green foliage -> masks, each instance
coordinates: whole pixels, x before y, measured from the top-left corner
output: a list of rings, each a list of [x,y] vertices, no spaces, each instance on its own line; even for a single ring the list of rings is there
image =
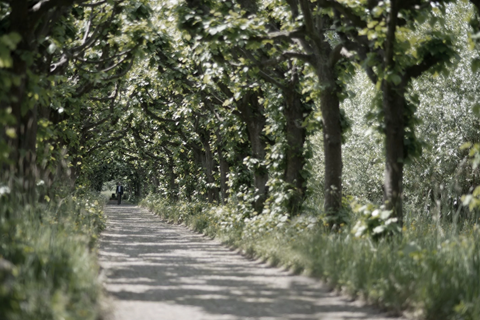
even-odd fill
[[[0,100],[9,101],[10,99],[8,92],[13,85],[19,85],[19,78],[12,74],[9,70],[12,66],[12,51],[15,50],[21,39],[18,33],[14,33],[4,34],[0,37],[0,77],[2,85],[0,91]],[[16,138],[16,133],[12,126],[16,124],[16,119],[12,114],[12,110],[11,106],[6,108],[0,108],[0,129],[1,127],[0,137],[5,136],[12,138]],[[9,154],[11,150],[6,142],[0,138],[0,164],[9,162]]]
[[[0,313],[5,320],[49,319],[98,319],[100,313],[99,304],[101,289],[98,279],[98,266],[96,260],[96,244],[99,233],[106,226],[103,211],[104,199],[90,194],[86,194],[50,200],[45,203],[38,203],[34,206],[25,206],[20,203],[22,195],[2,191],[0,198],[0,269]],[[3,191],[7,191],[4,186]]]
[[[463,206],[468,206],[470,211],[477,211],[480,207],[480,186],[476,186],[473,190],[474,191],[469,194],[462,195],[461,199]],[[465,143],[461,147],[462,150],[468,149],[469,151],[468,157],[469,156],[472,168],[475,172],[476,169],[477,171],[480,164],[480,144]]]
[[[17,46],[21,39],[21,36],[17,33],[13,32],[11,33],[2,35],[0,38],[0,68],[2,69],[7,68],[11,68],[13,63],[11,55],[11,51],[15,50]],[[8,89],[11,85],[11,83],[3,83]],[[7,77],[4,81],[7,81]]]
[[[406,227],[402,237],[382,241],[375,245],[368,241],[342,236],[327,237],[320,233],[305,237],[307,241],[295,247],[302,250],[309,270],[314,274],[325,278],[335,286],[339,286],[348,292],[363,297],[373,303],[380,304],[397,311],[405,310],[427,319],[456,319],[460,317],[471,319],[478,319],[476,303],[479,289],[476,275],[478,254],[475,250],[479,235],[477,227],[466,231],[464,235],[459,236],[442,228],[421,221]]]
[[[397,223],[398,218],[391,218],[392,212],[391,210],[387,210],[383,207],[378,208],[372,204],[361,205],[357,203],[352,203],[353,211],[357,216],[355,220],[357,221],[352,229],[352,233],[357,237],[362,237],[371,238],[374,240],[378,240],[383,237],[400,233],[400,228]]]
[[[479,142],[478,127],[479,123],[474,111],[480,87],[476,77],[471,70],[470,65],[477,53],[469,51],[462,51],[459,60],[454,64],[447,66],[448,75],[440,73],[426,74],[412,82],[407,95],[407,105],[409,116],[405,118],[407,126],[404,142],[405,150],[409,156],[405,165],[404,188],[404,201],[407,220],[423,216],[434,217],[440,209],[440,216],[451,221],[457,217],[471,219],[468,209],[459,206],[462,195],[470,193],[480,182],[477,174],[466,159],[467,153],[457,148],[466,141]],[[343,178],[344,193],[359,199],[361,203],[371,202],[380,207],[383,201],[384,150],[382,146],[384,125],[383,121],[382,95],[365,74],[359,72],[347,86],[353,93],[343,101],[343,107],[351,120],[352,126],[342,150],[344,159]],[[311,178],[308,183],[317,200],[320,195],[322,188],[324,158],[322,153],[323,139],[319,133],[310,137],[314,154],[311,164]],[[458,21],[455,17],[469,15],[469,9],[459,5],[451,8],[443,26],[453,33],[454,47],[467,47],[468,39],[467,34],[468,26],[466,22]],[[307,202],[316,201],[310,198]]]

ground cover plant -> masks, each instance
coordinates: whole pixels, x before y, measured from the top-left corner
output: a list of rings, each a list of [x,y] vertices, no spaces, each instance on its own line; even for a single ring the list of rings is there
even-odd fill
[[[48,202],[25,205],[21,196],[10,193],[6,187],[2,185],[0,199],[0,313],[5,320],[48,319],[98,319],[100,312],[101,285],[98,278],[99,269],[96,256],[97,241],[100,231],[105,227],[105,218],[103,214],[105,198],[86,193],[65,196]]]

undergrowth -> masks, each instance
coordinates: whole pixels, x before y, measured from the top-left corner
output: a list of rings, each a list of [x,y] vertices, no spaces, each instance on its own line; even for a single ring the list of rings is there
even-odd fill
[[[56,319],[83,320],[99,318],[99,297],[101,289],[98,279],[98,267],[96,257],[96,245],[99,232],[106,226],[103,211],[105,199],[92,194],[70,195],[46,202],[33,205],[25,205],[21,195],[5,192],[5,186],[0,193],[0,319],[5,320],[29,320]]]
[[[274,265],[281,265],[297,272],[303,272],[322,279],[333,287],[399,314],[406,313],[420,319],[480,319],[480,231],[478,225],[470,221],[460,226],[434,220],[413,220],[400,231],[388,237],[377,238],[358,232],[358,223],[365,214],[365,208],[353,214],[353,221],[333,233],[325,231],[321,217],[304,215],[290,221],[282,215],[260,215],[252,218],[243,216],[235,205],[217,206],[200,202],[171,202],[151,194],[139,204],[170,221],[185,224],[199,232],[218,238],[227,244],[240,248],[249,255],[267,260]],[[369,213],[371,217],[377,215],[374,211]],[[371,230],[379,230],[377,225]]]

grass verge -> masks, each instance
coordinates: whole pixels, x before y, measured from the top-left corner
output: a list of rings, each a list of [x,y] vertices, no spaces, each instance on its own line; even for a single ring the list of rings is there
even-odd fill
[[[322,279],[330,285],[351,295],[399,314],[404,313],[419,319],[480,319],[480,231],[477,224],[467,223],[462,226],[424,221],[415,221],[403,228],[402,235],[395,236],[375,241],[368,237],[355,237],[350,227],[346,226],[336,233],[327,233],[319,223],[319,219],[314,216],[302,216],[291,221],[280,215],[263,215],[244,219],[237,205],[217,206],[203,203],[169,202],[157,196],[150,195],[139,204],[144,207],[170,221],[185,224],[197,231],[217,238],[225,243],[239,248],[251,256],[265,259],[275,265],[281,265],[297,272],[304,272]]]
[[[103,211],[105,198],[90,194],[76,196],[70,195],[58,200],[29,206],[22,204],[21,196],[12,194],[0,198],[0,311],[1,319],[9,320],[76,319],[80,320],[99,319],[100,315],[99,304],[101,288],[98,278],[98,271],[96,245],[99,232],[106,226]]]

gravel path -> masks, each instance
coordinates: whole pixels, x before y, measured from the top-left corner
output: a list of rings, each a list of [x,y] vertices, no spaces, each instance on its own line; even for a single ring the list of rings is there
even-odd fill
[[[370,308],[364,307],[357,302],[351,302],[328,291],[319,281],[303,276],[292,276],[285,272],[245,258],[226,248],[217,242],[190,231],[184,227],[165,223],[158,217],[138,207],[129,205],[112,205],[106,207],[108,221],[106,230],[102,233],[99,256],[105,288],[109,295],[110,314],[106,320],[221,320],[248,319],[275,320],[280,319],[326,319],[330,320],[345,319],[391,319]]]

